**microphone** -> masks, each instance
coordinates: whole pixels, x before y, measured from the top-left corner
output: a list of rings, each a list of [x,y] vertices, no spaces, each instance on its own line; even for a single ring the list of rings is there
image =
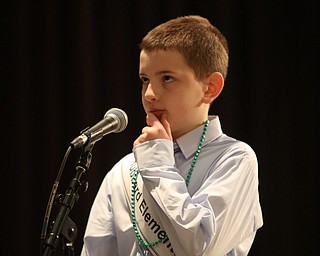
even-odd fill
[[[92,127],[86,128],[85,130],[81,131],[81,135],[77,137],[70,143],[73,148],[77,148],[85,145],[92,144],[100,140],[104,136],[108,134],[113,132],[118,133],[122,132],[127,126],[128,122],[128,118],[126,114],[123,110],[116,108],[112,108],[106,112],[103,119]]]

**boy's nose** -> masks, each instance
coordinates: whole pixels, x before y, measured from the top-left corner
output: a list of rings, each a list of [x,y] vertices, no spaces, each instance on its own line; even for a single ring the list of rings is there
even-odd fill
[[[156,100],[156,96],[153,86],[150,84],[149,83],[144,94],[145,99],[149,101],[153,101]]]

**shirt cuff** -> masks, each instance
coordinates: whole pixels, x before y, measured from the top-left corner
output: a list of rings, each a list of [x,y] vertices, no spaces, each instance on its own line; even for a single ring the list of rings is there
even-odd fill
[[[147,168],[161,166],[174,166],[175,161],[174,158],[173,147],[173,143],[171,140],[163,139],[156,139],[154,140],[147,141],[138,145],[133,148],[133,151],[135,158],[140,170],[144,168]]]

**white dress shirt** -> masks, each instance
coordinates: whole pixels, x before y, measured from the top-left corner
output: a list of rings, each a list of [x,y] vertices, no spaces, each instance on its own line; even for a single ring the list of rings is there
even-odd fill
[[[153,197],[152,206],[159,216],[172,245],[175,255],[188,256],[204,255],[217,256],[243,256],[248,254],[257,230],[263,225],[262,213],[259,201],[258,182],[258,166],[256,156],[252,148],[245,143],[234,139],[222,133],[218,116],[210,116],[210,121],[201,152],[198,158],[187,188],[185,181],[189,169],[201,137],[203,126],[197,128],[176,140],[175,144],[180,150],[174,154],[174,147],[172,141],[160,139],[150,141],[137,145],[131,153],[122,158],[107,174],[103,181],[94,201],[90,214],[84,238],[84,243],[81,256],[131,256],[139,255],[139,246],[131,220],[131,208],[127,201],[121,171],[130,172],[129,167],[132,161],[136,161],[147,192]]]

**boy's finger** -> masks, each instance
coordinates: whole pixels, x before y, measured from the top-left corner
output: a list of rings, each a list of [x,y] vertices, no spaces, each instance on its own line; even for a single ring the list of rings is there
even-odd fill
[[[147,116],[146,120],[148,125],[149,127],[150,125],[150,127],[155,125],[157,122],[160,123],[159,118],[158,120],[157,116],[152,113],[148,113]]]
[[[167,119],[167,117],[165,113],[164,112],[161,116],[161,122],[166,132],[170,137],[171,141],[172,139],[170,124]]]

